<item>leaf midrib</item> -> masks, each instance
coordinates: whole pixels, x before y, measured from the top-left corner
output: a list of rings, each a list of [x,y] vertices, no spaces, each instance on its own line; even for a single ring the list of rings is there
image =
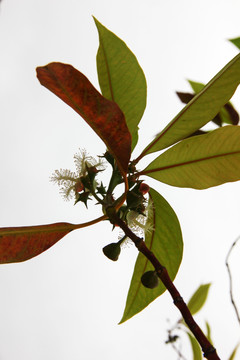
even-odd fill
[[[103,43],[102,38],[101,41],[102,50],[104,58],[107,71],[107,74],[108,80],[111,96],[111,100],[114,101],[115,101],[114,97],[113,88],[112,84],[110,71],[109,64],[107,58],[105,49]]]
[[[225,71],[229,69],[229,62],[222,70],[222,72],[220,69],[220,73],[218,73],[214,79],[210,80],[208,84],[206,85],[205,85],[204,89],[197,93],[194,97],[179,113],[174,120],[168,124],[170,125],[166,127],[153,142],[149,144],[149,145],[141,154],[139,158],[145,156],[152,147],[160,140],[162,136],[164,136],[167,131],[179,120],[179,118],[183,116],[188,109],[192,107],[197,100],[203,95],[205,94],[209,87],[214,85],[217,80],[225,73]],[[237,61],[239,60],[239,55],[237,55],[232,61],[231,66]]]
[[[138,173],[138,175],[145,175],[149,173],[166,170],[173,168],[182,166],[186,166],[190,164],[206,161],[216,158],[224,157],[233,155],[238,154],[240,154],[240,150],[238,151],[231,152],[229,153],[219,154],[211,156],[206,157],[199,159],[192,160],[180,163],[169,165],[156,168],[147,170],[148,169],[141,171],[143,172]]]

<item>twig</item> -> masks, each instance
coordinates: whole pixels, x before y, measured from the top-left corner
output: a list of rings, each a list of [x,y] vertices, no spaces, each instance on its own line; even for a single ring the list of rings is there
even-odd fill
[[[175,343],[178,340],[179,336],[177,335],[172,335],[172,330],[168,330],[168,336],[169,338],[166,342],[165,340],[165,344],[170,344],[172,348],[176,353],[178,355],[178,359],[187,360],[183,354],[182,355],[181,349],[176,346]]]
[[[123,220],[118,217],[114,208],[110,207],[106,209],[108,217],[113,224],[117,224],[124,232],[134,243],[138,250],[151,262],[154,267],[156,271],[158,276],[169,292],[172,298],[175,305],[181,313],[183,318],[195,337],[199,343],[202,349],[204,357],[210,360],[220,360],[217,354],[216,350],[209,341],[198,325],[193,318],[186,304],[178,291],[170,278],[166,268],[163,266],[161,264],[155,256],[147,247],[144,241],[131,231],[127,225]]]
[[[233,243],[230,248],[226,258],[225,265],[226,265],[229,277],[229,283],[230,291],[229,289],[231,301],[235,311],[237,319],[240,325],[240,316],[238,310],[238,309],[234,300],[233,295],[233,286],[232,275],[230,269],[230,267],[228,261],[230,255],[233,249],[236,244],[240,239],[240,235]]]

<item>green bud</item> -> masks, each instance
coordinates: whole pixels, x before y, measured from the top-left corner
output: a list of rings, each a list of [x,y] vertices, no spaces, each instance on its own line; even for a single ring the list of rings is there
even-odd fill
[[[83,202],[85,205],[87,209],[87,201],[90,200],[91,200],[90,195],[91,195],[90,192],[86,191],[83,192],[79,194],[78,192],[76,195],[76,197],[75,204],[79,202]]]
[[[109,258],[109,259],[113,261],[117,261],[121,251],[120,243],[119,242],[117,243],[112,243],[106,246],[102,249],[105,256]]]
[[[159,284],[159,279],[157,275],[156,271],[148,271],[144,273],[141,278],[141,281],[144,286],[151,289],[156,288]]]

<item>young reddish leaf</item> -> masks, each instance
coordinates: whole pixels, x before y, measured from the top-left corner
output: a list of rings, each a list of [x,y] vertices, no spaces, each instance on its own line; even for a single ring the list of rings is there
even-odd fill
[[[21,262],[29,259],[40,254],[52,246],[67,234],[76,228],[76,225],[68,223],[55,223],[55,224],[36,226],[22,227],[18,227],[0,228],[0,264],[6,263]]]
[[[126,175],[131,152],[131,136],[126,124],[124,116],[117,104],[105,98],[96,90],[88,79],[80,72],[70,65],[61,63],[51,63],[45,66],[37,68],[37,76],[41,84],[47,88],[60,98],[77,112],[91,127],[104,142],[109,150],[115,158],[122,173]]]
[[[14,227],[0,228],[0,264],[25,261],[42,253],[52,246],[67,234],[73,230],[89,226],[106,219],[105,215],[98,218],[82,224],[61,223],[57,223],[46,225],[19,227]]]
[[[192,100],[195,95],[195,94],[183,92],[179,92],[177,91],[176,93],[177,95],[181,101],[182,102],[185,104],[186,104]]]

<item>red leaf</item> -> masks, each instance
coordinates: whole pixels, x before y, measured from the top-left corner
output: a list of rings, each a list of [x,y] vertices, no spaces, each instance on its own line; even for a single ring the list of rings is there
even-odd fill
[[[83,118],[92,128],[104,142],[109,150],[117,161],[119,168],[123,174],[127,173],[129,159],[131,152],[131,136],[126,124],[124,115],[116,103],[106,99],[98,92],[84,75],[70,65],[61,63],[51,63],[45,66],[37,68],[37,76],[41,84],[46,87],[70,106],[83,117]]]
[[[0,263],[6,263],[19,262],[27,260],[31,258],[40,254],[52,246],[72,230],[76,229],[77,226],[69,223],[56,223],[54,224],[37,226],[21,227],[0,228]]]

